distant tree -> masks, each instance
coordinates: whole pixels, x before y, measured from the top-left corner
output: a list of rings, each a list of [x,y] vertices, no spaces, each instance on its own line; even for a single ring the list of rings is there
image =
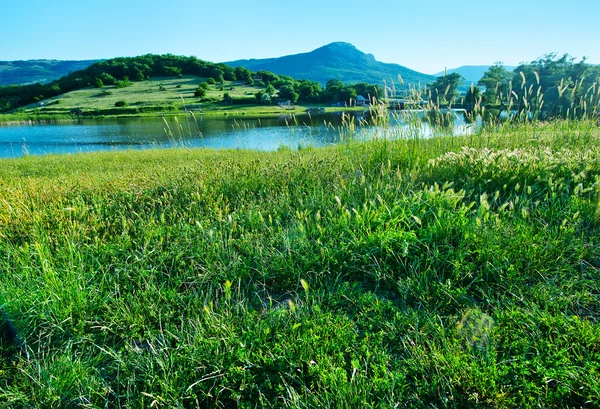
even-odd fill
[[[458,73],[454,73],[446,75],[437,78],[435,82],[427,85],[431,93],[431,101],[436,104],[445,103],[452,103],[459,97],[458,88],[459,84],[465,79]]]
[[[104,85],[115,85],[117,81],[113,76],[105,72],[101,72],[103,73],[98,74],[96,78],[102,81]]]
[[[234,69],[237,80],[242,80],[247,82],[251,80],[252,80],[252,72],[247,69],[243,67],[239,66]]]
[[[322,89],[321,85],[317,82],[305,80],[300,81],[295,84],[295,89],[299,94],[299,100],[304,101],[317,101],[319,100]]]
[[[207,90],[200,86],[195,90],[194,95],[196,97],[202,97],[206,96]]]
[[[127,107],[128,105],[128,103],[127,102],[123,100],[118,100],[120,101],[116,101],[114,105],[116,106],[114,107]]]
[[[356,101],[356,99],[358,95],[357,90],[352,86],[348,86],[346,87],[345,87],[338,93],[337,98],[340,102],[345,102],[349,104],[351,101]]]
[[[300,96],[300,94],[296,92],[293,85],[285,85],[279,89],[279,98],[280,98],[284,100],[289,100],[293,103],[297,102]]]
[[[224,71],[218,68],[213,68],[213,69],[211,72],[210,76],[215,82],[216,83],[223,83],[224,81]]]
[[[271,84],[269,84],[265,89],[265,93],[269,94],[267,95],[273,96],[276,92],[276,91],[275,87]]]
[[[277,81],[279,77],[275,74],[271,72],[263,70],[261,70],[256,73],[258,77],[259,76],[262,77],[262,81],[266,84],[268,84],[273,83]]]
[[[497,62],[487,70],[477,84],[479,86],[485,87],[484,96],[486,103],[496,104],[501,103],[503,99],[506,99],[510,90],[510,82],[513,75],[503,67],[502,63]]]
[[[261,95],[261,103],[264,104],[270,104],[272,100],[270,95],[266,93],[265,93]]]
[[[383,98],[383,88],[379,85],[364,83],[358,83],[353,85],[357,92],[357,94],[362,96],[371,100],[374,98]]]
[[[468,90],[464,99],[464,103],[468,108],[466,109],[472,109],[479,103],[481,98],[482,98],[481,89],[473,84],[472,84],[470,88]]]
[[[215,85],[216,84],[216,80],[213,78],[211,77],[207,79],[206,83],[211,85]]]
[[[126,75],[123,80],[119,81],[117,81],[116,86],[118,88],[123,88],[131,86],[132,84],[128,77]]]
[[[100,78],[96,78],[94,85],[95,88],[102,88],[104,87],[104,83],[103,82]]]

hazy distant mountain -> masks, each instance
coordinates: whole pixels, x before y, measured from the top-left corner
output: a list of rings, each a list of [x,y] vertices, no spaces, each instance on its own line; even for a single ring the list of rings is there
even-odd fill
[[[471,83],[476,83],[481,79],[484,74],[491,66],[489,65],[482,65],[480,66],[463,66],[456,68],[447,70],[447,74],[455,73],[456,72],[460,74],[464,77],[466,82],[469,87]],[[511,72],[518,67],[512,66],[504,66],[504,68]],[[436,77],[443,76],[445,71],[441,71],[433,75]]]
[[[96,62],[102,61],[100,60],[72,61],[53,60],[30,60],[26,61],[0,61],[0,85],[13,85],[34,83],[38,82],[43,83],[57,79],[75,71],[84,69]]]
[[[241,66],[253,71],[265,70],[278,74],[287,75],[297,79],[307,79],[319,82],[323,84],[332,79],[339,79],[346,83],[368,82],[381,85],[385,79],[389,85],[393,81],[398,84],[398,75],[401,75],[405,84],[415,84],[420,83],[424,85],[436,79],[432,76],[418,72],[397,64],[377,62],[372,54],[366,54],[355,48],[352,44],[341,42],[334,42],[310,52],[285,56],[277,58],[240,60],[225,63],[231,66]]]

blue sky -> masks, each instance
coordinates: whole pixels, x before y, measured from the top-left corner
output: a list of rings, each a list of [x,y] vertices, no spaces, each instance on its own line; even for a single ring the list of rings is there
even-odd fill
[[[380,1],[328,0],[280,1],[264,0],[259,2],[234,0],[185,2],[122,0],[28,0],[0,0],[0,60],[33,59],[91,59],[157,53],[189,55],[216,62],[247,58],[264,58],[306,52],[334,41],[350,42],[362,51],[374,54],[379,61],[397,63],[422,72],[431,73],[463,65],[479,65],[502,61],[508,66],[532,60],[549,52],[568,53],[577,58],[588,56],[588,62],[600,64],[600,1],[584,0],[558,1],[554,0],[452,1]]]

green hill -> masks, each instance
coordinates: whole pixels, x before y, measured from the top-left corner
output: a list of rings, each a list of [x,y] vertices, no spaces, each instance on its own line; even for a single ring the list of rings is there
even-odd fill
[[[45,83],[58,79],[75,71],[82,70],[95,63],[102,60],[65,61],[63,60],[28,60],[26,61],[0,61],[0,86],[28,84],[40,82]]]
[[[372,54],[367,54],[355,48],[352,44],[341,42],[334,42],[310,52],[285,56],[279,58],[240,60],[225,63],[231,66],[241,66],[253,71],[263,70],[298,78],[304,78],[324,84],[331,79],[339,79],[346,83],[353,83],[364,82],[380,84],[384,81],[398,83],[398,74],[406,84],[426,84],[436,79],[432,76],[418,72],[397,64],[378,62]]]

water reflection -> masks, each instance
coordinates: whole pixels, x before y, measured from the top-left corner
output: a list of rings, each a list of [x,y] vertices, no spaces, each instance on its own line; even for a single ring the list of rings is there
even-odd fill
[[[6,126],[0,126],[0,157],[15,157],[25,155],[88,152],[102,150],[143,149],[158,147],[199,147],[221,149],[275,150],[283,146],[295,149],[299,147],[331,145],[349,138],[366,139],[377,137],[402,138],[418,136],[429,137],[441,131],[465,134],[472,132],[472,125],[467,124],[462,112],[450,111],[442,126],[422,111],[404,111],[400,114],[393,113],[383,127],[380,120],[376,126],[368,113],[342,113],[319,115],[283,116],[269,119],[192,116],[157,118],[87,119],[71,123]]]

